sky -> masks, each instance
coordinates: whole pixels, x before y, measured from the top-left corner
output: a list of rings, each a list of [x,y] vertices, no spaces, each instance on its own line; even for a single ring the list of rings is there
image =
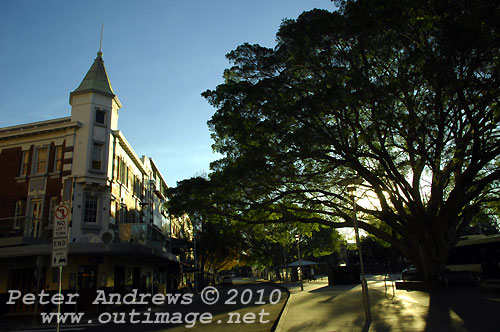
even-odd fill
[[[104,26],[102,45],[103,58],[112,87],[122,104],[118,126],[139,156],[146,155],[154,160],[170,187],[175,186],[178,181],[209,172],[209,163],[221,157],[212,151],[212,141],[207,123],[216,110],[201,96],[202,92],[221,84],[223,71],[231,65],[224,56],[243,43],[259,44],[266,47],[274,47],[276,33],[283,19],[296,18],[304,11],[316,8],[335,9],[330,0],[152,0],[130,1],[1,0],[0,6],[0,127],[9,126],[70,116],[69,93],[77,88],[92,64],[99,49],[102,23]]]

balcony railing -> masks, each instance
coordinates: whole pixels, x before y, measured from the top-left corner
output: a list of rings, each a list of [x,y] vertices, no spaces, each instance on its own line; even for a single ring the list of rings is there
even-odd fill
[[[0,218],[0,247],[35,244],[47,244],[51,243],[52,235],[52,224],[42,223],[42,220],[25,217],[12,217],[10,218]],[[168,248],[169,238],[167,234],[148,224],[138,223],[125,223],[119,225],[119,236],[115,238],[115,243],[123,243],[143,245],[150,247],[157,251],[166,253],[169,252]]]
[[[25,217],[11,217],[9,218],[0,218],[0,246],[24,245],[31,244],[36,244],[49,243],[52,236],[52,229],[46,225],[44,225],[41,219]]]
[[[143,245],[150,246],[158,250],[165,252],[167,251],[167,243],[168,237],[160,231],[154,227],[148,224],[136,223],[125,223],[119,225],[119,235],[118,242],[122,243],[139,244]]]

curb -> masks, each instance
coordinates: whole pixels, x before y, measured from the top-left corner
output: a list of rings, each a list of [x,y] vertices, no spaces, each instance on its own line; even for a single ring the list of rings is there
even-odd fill
[[[283,325],[283,320],[281,320],[281,318],[286,316],[288,310],[289,304],[291,301],[291,295],[290,293],[281,311],[278,316],[278,317],[272,327],[271,332],[281,332]]]
[[[288,295],[287,299],[284,304],[283,307],[279,313],[272,327],[270,332],[277,332],[281,331],[281,329],[280,322],[282,326],[282,319],[281,321],[282,316],[286,315],[288,308],[289,301],[291,300],[291,294],[288,288],[279,284],[271,282],[267,282],[270,284],[285,291]]]

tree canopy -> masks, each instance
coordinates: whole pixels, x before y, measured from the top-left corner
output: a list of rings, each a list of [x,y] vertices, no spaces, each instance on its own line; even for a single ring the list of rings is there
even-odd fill
[[[277,45],[273,49],[244,43],[226,56],[233,65],[224,72],[225,82],[202,94],[217,110],[209,123],[214,141],[214,149],[225,157],[212,164],[213,207],[236,219],[252,223],[277,222],[293,222],[318,223],[336,228],[351,227],[351,202],[341,179],[354,176],[363,179],[356,195],[368,194],[373,204],[364,204],[358,199],[360,228],[394,245],[421,268],[425,266],[432,277],[444,266],[449,251],[483,203],[498,199],[499,160],[500,149],[498,123],[500,116],[498,98],[500,53],[499,4],[492,1],[408,1],[361,0],[343,2],[337,11],[312,10],[295,19],[284,20],[277,34]]]
[[[194,177],[180,182],[177,187],[169,188],[168,193],[170,199],[168,205],[169,212],[174,216],[183,216],[186,212],[194,224],[197,257],[201,271],[217,273],[224,270],[229,270],[237,266],[246,265],[262,269],[286,265],[296,258],[295,235],[302,234],[303,257],[315,257],[328,255],[337,250],[341,242],[340,236],[336,230],[316,224],[286,223],[270,224],[250,224],[235,220],[226,215],[222,215],[214,206],[212,184],[206,177]]]

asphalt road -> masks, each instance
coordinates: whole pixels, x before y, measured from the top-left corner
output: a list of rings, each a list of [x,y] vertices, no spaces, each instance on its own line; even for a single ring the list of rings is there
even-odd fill
[[[182,331],[211,332],[219,331],[258,332],[270,332],[288,297],[288,293],[280,288],[268,283],[256,283],[248,280],[236,279],[232,286],[219,286],[215,288],[207,288],[199,294],[179,297],[176,304],[172,303],[160,305],[150,304],[138,306],[124,306],[117,308],[85,313],[79,324],[60,324],[60,331],[115,331],[119,332],[146,331],[159,331],[178,332]],[[47,324],[33,325],[18,325],[5,331],[47,332],[55,330],[55,324]]]

